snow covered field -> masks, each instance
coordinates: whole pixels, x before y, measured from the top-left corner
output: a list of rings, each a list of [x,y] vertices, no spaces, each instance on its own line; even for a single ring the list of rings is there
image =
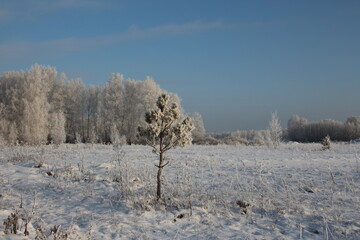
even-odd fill
[[[360,239],[360,144],[338,143],[333,145],[330,151],[321,151],[321,144],[307,144],[289,143],[281,145],[277,150],[264,147],[240,146],[192,146],[169,151],[167,158],[171,163],[164,170],[164,185],[165,203],[157,204],[155,200],[157,157],[151,152],[151,148],[145,146],[67,145],[55,146],[2,148],[0,158],[0,211],[1,229],[0,239],[35,239],[36,233],[35,228],[42,228],[46,237],[55,225],[62,225],[57,235],[66,234],[71,239]],[[24,236],[24,225],[16,235],[5,235],[3,221],[16,210],[23,216],[32,217],[28,226],[29,236]]]

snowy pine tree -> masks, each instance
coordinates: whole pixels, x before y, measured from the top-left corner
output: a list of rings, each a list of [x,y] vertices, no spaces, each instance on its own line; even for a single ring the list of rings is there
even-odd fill
[[[157,105],[157,109],[146,113],[145,118],[147,124],[147,128],[140,127],[138,128],[139,136],[144,138],[147,142],[153,148],[153,152],[159,155],[159,160],[157,178],[157,201],[162,197],[161,184],[161,177],[163,169],[169,162],[165,162],[165,158],[164,154],[169,150],[177,146],[183,146],[191,144],[192,141],[191,132],[193,128],[190,118],[186,117],[183,121],[179,121],[181,116],[179,106],[173,102],[171,105],[169,95],[163,94],[158,98],[156,105]]]
[[[327,135],[322,141],[322,150],[329,150],[331,146],[331,140],[329,135]]]

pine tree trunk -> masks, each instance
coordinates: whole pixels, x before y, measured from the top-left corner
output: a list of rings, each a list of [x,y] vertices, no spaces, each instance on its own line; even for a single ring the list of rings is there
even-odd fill
[[[157,200],[160,200],[161,196],[162,192],[161,194],[161,178],[162,170],[161,166],[158,170],[157,177]]]
[[[160,200],[161,196],[161,176],[163,168],[163,147],[162,138],[160,138],[160,152],[158,169],[157,178],[157,200]]]

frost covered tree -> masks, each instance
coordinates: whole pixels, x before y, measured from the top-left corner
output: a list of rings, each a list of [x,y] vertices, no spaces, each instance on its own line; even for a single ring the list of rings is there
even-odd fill
[[[169,95],[163,94],[158,97],[158,99],[156,103],[157,109],[149,111],[145,115],[145,120],[147,124],[146,128],[140,127],[138,128],[139,136],[145,138],[148,144],[153,148],[153,152],[159,155],[159,164],[155,166],[158,168],[157,177],[157,200],[160,200],[162,196],[161,179],[163,168],[170,162],[165,162],[165,153],[169,150],[177,146],[184,146],[192,143],[191,131],[194,129],[190,119],[187,117],[181,121],[181,115],[179,110],[179,106],[175,103],[171,103]]]
[[[62,143],[65,142],[66,138],[65,125],[65,116],[63,112],[57,112],[52,114],[51,113],[50,126],[50,136],[52,143],[57,144],[57,145]]]
[[[309,122],[307,119],[299,117],[298,115],[294,115],[289,119],[288,123],[288,127],[287,132],[288,130],[288,137],[290,139],[288,140],[301,142],[306,141],[305,129]]]
[[[124,78],[122,74],[118,73],[113,73],[103,89],[101,97],[101,104],[100,108],[101,116],[101,123],[102,127],[101,132],[101,137],[104,142],[111,142],[111,138],[116,135],[116,136],[121,135],[122,127],[124,120],[123,107],[124,109],[123,102],[124,91],[123,80]]]
[[[160,88],[151,77],[147,77],[145,81],[141,81],[130,79],[124,80],[123,74],[117,73],[113,73],[104,88],[101,94],[101,100],[99,105],[101,126],[98,128],[103,142],[111,142],[115,135],[121,138],[125,137],[128,145],[137,141],[137,126],[145,126],[145,121],[143,117],[148,109],[156,108],[156,100],[160,94],[166,92]],[[171,95],[171,99],[176,98]]]
[[[80,141],[84,138],[85,126],[84,128],[85,114],[84,100],[86,96],[85,93],[85,86],[80,78],[78,78],[71,81],[66,82],[65,89],[64,100],[65,106],[66,128],[66,138],[67,142],[75,142],[77,132],[79,135],[77,140]]]
[[[65,123],[66,123],[65,119],[64,106],[64,95],[65,91],[64,91],[66,76],[63,72],[59,78],[61,79],[56,79],[53,83],[52,88],[49,94],[48,100],[50,105],[49,116],[49,131],[48,141],[53,143],[58,144],[65,142],[66,138]]]
[[[65,87],[65,82],[67,78],[65,74],[61,72],[60,77],[60,78],[55,80],[52,85],[51,91],[50,91],[48,99],[50,106],[50,112],[53,113],[64,112],[64,107],[65,101],[64,103]]]
[[[21,141],[31,144],[35,144],[46,143],[48,134],[48,114],[50,109],[50,105],[48,101],[48,97],[53,83],[56,79],[57,73],[55,68],[47,66],[33,65],[31,69],[25,72],[25,74],[22,86],[23,97],[23,114],[19,124]]]
[[[121,142],[121,137],[119,133],[118,129],[115,123],[114,123],[111,128],[110,131],[110,140],[112,144],[120,144]]]
[[[206,132],[201,114],[200,114],[196,112],[190,116],[193,124],[194,125],[194,129],[192,132],[192,137],[194,142],[199,142],[203,139],[204,139]]]
[[[0,80],[0,101],[4,107],[5,120],[3,122],[8,130],[6,134],[8,141],[14,143],[18,141],[25,144],[37,144],[47,142],[49,120],[48,115],[50,107],[48,100],[49,93],[51,89],[53,81],[56,79],[57,73],[55,68],[47,66],[34,65],[29,70],[23,71],[19,71],[7,72],[3,74]]]
[[[346,128],[348,133],[348,137],[351,139],[360,139],[360,117],[356,117],[352,116],[354,117],[348,117],[346,123]]]
[[[124,85],[123,111],[122,134],[127,137],[127,141],[130,145],[135,140],[137,132],[137,127],[139,124],[139,118],[147,111],[145,111],[140,114],[139,107],[142,96],[143,97],[140,93],[141,83],[142,82],[131,79],[127,79]]]
[[[131,128],[127,135],[130,142],[134,142],[136,140],[137,132],[137,127],[140,126],[145,127],[146,123],[144,118],[144,114],[150,109],[156,108],[156,102],[158,98],[162,93],[167,93],[159,87],[151,77],[147,77],[145,81],[138,81],[136,95],[141,97],[134,98],[137,99],[136,108],[133,112],[133,119]],[[180,106],[180,102],[174,99],[172,95],[170,95],[170,101]]]
[[[271,120],[270,120],[268,129],[270,141],[273,147],[276,148],[279,146],[281,140],[282,134],[282,130],[279,119],[278,120],[277,112],[273,112],[271,115]]]
[[[85,109],[86,120],[85,122],[86,128],[85,141],[91,143],[95,143],[98,139],[97,135],[99,122],[100,92],[100,88],[96,86],[92,85],[90,85],[88,89],[86,91],[86,104]]]

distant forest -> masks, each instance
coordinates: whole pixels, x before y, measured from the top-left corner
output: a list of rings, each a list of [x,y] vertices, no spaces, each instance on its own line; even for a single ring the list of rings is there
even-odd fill
[[[148,76],[143,82],[131,79],[124,80],[123,74],[112,74],[105,86],[85,86],[81,79],[74,79],[68,80],[64,73],[58,74],[54,67],[48,66],[34,65],[29,70],[5,72],[0,78],[0,139],[9,144],[41,144],[52,143],[59,144],[64,142],[73,143],[137,143],[141,141],[137,135],[137,128],[145,124],[144,114],[155,106],[156,101],[160,94],[167,93]],[[200,113],[195,113],[191,116],[196,129],[193,133],[193,139],[199,138],[204,135],[205,131]],[[180,98],[175,94],[169,93],[172,102],[176,103],[180,106]],[[185,114],[181,108],[181,114]]]
[[[288,126],[286,134],[287,138],[292,141],[303,142],[317,142],[321,141],[324,137],[328,135],[332,141],[347,141],[356,140],[360,139],[360,117],[348,117],[346,123],[334,120],[328,119],[317,122],[309,122],[307,119],[299,117],[298,115],[294,115],[288,122]]]
[[[328,119],[317,122],[311,122],[294,114],[289,120],[287,128],[282,130],[282,141],[307,142],[321,142],[326,136],[330,137],[331,141],[347,141],[360,140],[360,117],[348,117],[347,121],[344,122]],[[238,144],[245,145],[268,145],[271,141],[269,138],[269,129],[265,130],[246,130],[224,133],[209,133],[206,137],[201,140],[201,142],[209,144],[225,144],[234,145]]]

